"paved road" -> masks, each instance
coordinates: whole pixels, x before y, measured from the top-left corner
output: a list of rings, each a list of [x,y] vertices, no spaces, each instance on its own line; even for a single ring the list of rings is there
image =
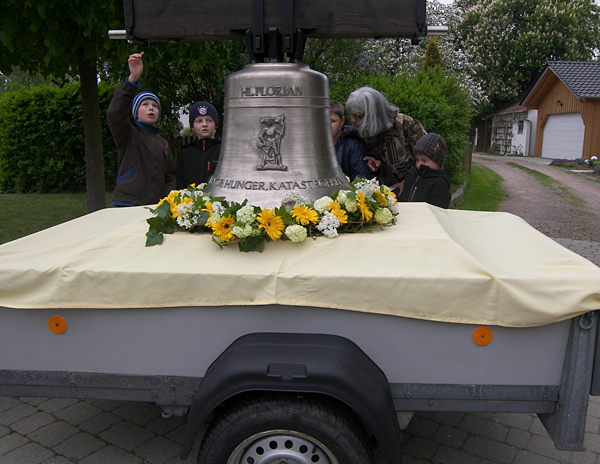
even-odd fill
[[[0,397],[0,464],[137,464],[148,463],[157,464],[196,463],[198,443],[186,461],[179,460],[178,455],[184,434],[185,418],[161,418],[161,408],[147,403],[37,398],[20,398]],[[537,416],[529,414],[416,413],[404,433],[404,464],[600,464],[600,398],[590,396],[584,443],[588,450],[584,452],[557,451]],[[600,243],[556,239],[556,241],[600,266]],[[385,464],[383,458],[379,457],[378,464]]]

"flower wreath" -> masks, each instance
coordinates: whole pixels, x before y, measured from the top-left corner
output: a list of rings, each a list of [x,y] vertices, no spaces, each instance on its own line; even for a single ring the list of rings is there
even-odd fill
[[[340,233],[352,233],[395,224],[399,210],[396,197],[389,187],[382,185],[375,179],[370,180],[359,178],[348,184],[349,190],[335,190],[331,196],[325,196],[313,202],[296,191],[290,191],[283,195],[281,207],[269,209],[248,205],[246,199],[243,203],[227,202],[224,197],[211,198],[210,194],[204,191],[206,184],[192,185],[186,189],[174,191],[160,201],[155,209],[147,208],[155,215],[147,220],[149,227],[146,237],[146,247],[163,243],[163,234],[172,234],[177,229],[184,229],[193,232],[211,231],[213,235],[212,241],[221,247],[226,244],[237,243],[240,251],[263,251],[265,242],[280,240],[289,240],[296,243],[304,241],[308,236],[314,239],[319,236],[334,238]]]

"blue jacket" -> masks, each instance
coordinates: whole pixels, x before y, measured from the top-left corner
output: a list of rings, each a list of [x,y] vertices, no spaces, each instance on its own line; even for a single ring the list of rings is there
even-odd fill
[[[372,178],[365,160],[363,159],[367,156],[367,152],[359,139],[358,132],[353,126],[344,126],[338,139],[335,145],[337,158],[341,168],[347,177],[353,182],[356,177],[367,178]]]

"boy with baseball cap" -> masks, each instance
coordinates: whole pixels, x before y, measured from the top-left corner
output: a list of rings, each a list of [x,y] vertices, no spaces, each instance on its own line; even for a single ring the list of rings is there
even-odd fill
[[[180,190],[191,184],[197,184],[206,183],[215,170],[220,156],[221,140],[216,134],[219,123],[219,117],[216,109],[210,102],[200,101],[191,106],[189,113],[189,123],[197,138],[184,149],[177,163],[177,185]]]
[[[416,160],[416,164],[407,175],[399,200],[403,202],[425,202],[443,208],[448,208],[451,200],[450,183],[448,176],[443,168],[443,164],[447,153],[447,146],[444,140],[440,135],[433,133],[428,133],[417,141],[413,149]]]

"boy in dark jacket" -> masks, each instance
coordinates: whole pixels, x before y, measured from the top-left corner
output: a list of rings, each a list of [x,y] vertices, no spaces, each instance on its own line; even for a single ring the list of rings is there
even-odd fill
[[[447,153],[447,145],[440,135],[433,133],[428,133],[417,141],[413,149],[416,159],[416,163],[407,176],[399,200],[403,202],[425,202],[443,208],[448,208],[451,200],[450,187],[450,181],[445,171],[442,167]]]
[[[219,121],[217,110],[211,103],[204,101],[199,101],[192,106],[189,113],[190,126],[198,138],[188,145],[183,151],[177,164],[177,185],[180,190],[191,184],[197,185],[206,183],[215,170],[220,156],[221,140],[216,134]]]
[[[353,182],[357,177],[364,178],[370,178],[371,176],[366,162],[364,159],[367,155],[366,150],[359,139],[358,132],[353,126],[344,126],[345,119],[343,106],[338,102],[331,100],[330,104],[331,120],[334,144],[338,161],[342,170],[349,179]]]
[[[118,158],[118,173],[117,182],[112,197],[112,206],[131,206],[156,204],[176,187],[175,166],[167,141],[159,135],[155,126],[160,117],[160,103],[156,95],[149,92],[136,93],[139,87],[139,79],[143,70],[142,54],[132,54],[128,60],[130,75],[122,84],[117,87],[107,111],[107,122],[116,145]],[[128,114],[130,110],[136,121],[136,125],[130,124]]]

